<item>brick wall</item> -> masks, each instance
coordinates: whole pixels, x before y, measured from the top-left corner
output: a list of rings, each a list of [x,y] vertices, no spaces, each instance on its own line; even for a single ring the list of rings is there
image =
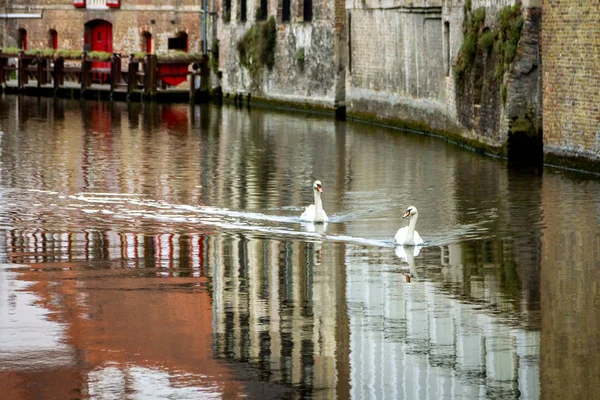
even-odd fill
[[[168,52],[168,38],[175,37],[178,32],[187,32],[189,51],[201,51],[201,0],[172,1],[149,1],[141,2],[122,0],[120,9],[100,10],[80,9],[73,7],[72,1],[47,0],[43,1],[33,1],[14,1],[12,5],[6,9],[6,13],[42,13],[43,19],[12,19],[0,21],[5,27],[6,34],[2,39],[1,47],[16,47],[19,27],[27,30],[28,49],[45,48],[49,46],[48,31],[52,29],[57,31],[59,49],[76,50],[83,50],[84,23],[98,18],[112,23],[113,31],[113,51],[126,54],[143,50],[142,32],[146,31],[152,34],[154,52]]]
[[[543,113],[544,149],[547,155],[557,155],[571,157],[582,157],[593,160],[600,160],[600,25],[598,17],[600,13],[600,2],[593,0],[575,2],[563,1],[544,1],[542,8],[542,39],[544,68],[543,75]]]

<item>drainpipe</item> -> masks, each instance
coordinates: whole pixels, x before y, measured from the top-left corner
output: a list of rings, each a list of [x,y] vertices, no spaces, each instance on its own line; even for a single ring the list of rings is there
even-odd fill
[[[207,41],[208,37],[207,32],[207,21],[208,23],[207,14],[207,0],[203,0],[203,54],[207,55]]]
[[[215,6],[215,0],[212,0],[211,13],[211,30],[210,34],[211,40],[211,51],[213,50],[212,47],[213,42],[214,44],[215,38],[215,21],[216,17]]]

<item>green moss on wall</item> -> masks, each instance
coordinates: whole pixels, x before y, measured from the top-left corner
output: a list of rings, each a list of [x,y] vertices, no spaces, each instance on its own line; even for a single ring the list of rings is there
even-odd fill
[[[454,68],[454,77],[460,83],[472,69],[475,63],[478,49],[485,52],[496,60],[496,66],[494,70],[493,78],[499,81],[503,81],[504,75],[515,58],[517,48],[524,22],[521,13],[519,4],[503,8],[500,13],[498,26],[491,29],[485,27],[486,12],[484,8],[479,8],[471,12],[470,1],[464,8],[463,30],[464,38]]]
[[[275,60],[275,50],[277,33],[275,20],[272,15],[268,20],[259,22],[248,29],[242,38],[238,41],[237,46],[240,64],[246,68],[254,75],[261,71],[265,65],[269,70],[273,68]]]

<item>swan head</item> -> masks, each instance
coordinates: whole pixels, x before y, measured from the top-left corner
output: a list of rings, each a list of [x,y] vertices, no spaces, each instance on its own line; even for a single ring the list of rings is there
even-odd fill
[[[318,192],[321,193],[323,192],[321,181],[317,180],[316,180],[313,185],[313,189]]]
[[[418,212],[417,208],[413,206],[409,206],[406,210],[403,216],[403,219],[410,217],[410,218],[418,216]]]

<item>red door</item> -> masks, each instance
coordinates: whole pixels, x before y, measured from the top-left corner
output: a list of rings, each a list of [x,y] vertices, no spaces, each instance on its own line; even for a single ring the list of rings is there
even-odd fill
[[[91,38],[91,49],[92,51],[112,53],[112,26],[109,22],[105,21],[97,21],[91,28],[90,34]],[[110,68],[110,62],[92,62],[92,68]]]
[[[58,49],[58,41],[57,32],[53,30],[52,32],[51,30],[51,43],[52,49]]]
[[[146,53],[152,53],[152,35],[149,33],[148,32],[145,36],[145,49]]]

